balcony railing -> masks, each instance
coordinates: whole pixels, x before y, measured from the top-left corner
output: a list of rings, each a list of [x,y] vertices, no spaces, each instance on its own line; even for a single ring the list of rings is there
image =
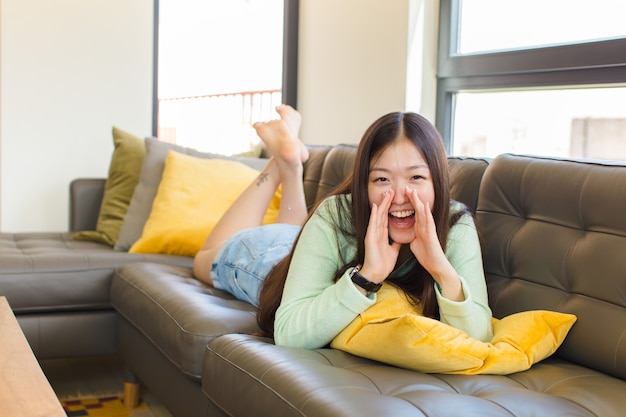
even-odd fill
[[[259,139],[251,125],[257,121],[269,120],[277,117],[274,110],[282,101],[281,90],[265,90],[187,97],[167,98],[159,99],[158,122],[158,136],[160,140],[204,151],[228,155],[252,150],[259,143]]]

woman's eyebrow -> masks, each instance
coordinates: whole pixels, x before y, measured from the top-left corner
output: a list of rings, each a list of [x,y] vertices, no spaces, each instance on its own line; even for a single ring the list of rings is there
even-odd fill
[[[404,169],[407,171],[417,169],[428,169],[428,166],[425,164],[421,164],[419,165],[415,165],[409,166]],[[390,169],[383,167],[377,167],[375,166],[370,169],[370,172],[375,171],[391,172],[391,169]]]

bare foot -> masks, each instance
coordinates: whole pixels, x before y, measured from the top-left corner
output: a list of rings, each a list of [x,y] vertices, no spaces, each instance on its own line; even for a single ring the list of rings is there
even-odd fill
[[[280,119],[284,120],[293,137],[297,138],[299,134],[299,130],[301,125],[302,118],[299,112],[297,112],[293,107],[284,104],[277,107],[276,110],[280,117]]]
[[[309,154],[308,150],[304,144],[299,140],[299,131],[301,126],[302,118],[301,114],[290,105],[282,104],[276,108],[277,113],[280,115],[281,119],[285,121],[293,137],[298,139],[297,141],[301,148],[301,161],[304,162],[308,160]]]
[[[299,113],[289,105],[281,105],[276,110],[282,118],[266,122],[258,122],[253,125],[257,133],[266,146],[269,152],[279,163],[283,162],[289,165],[300,165],[308,159],[309,155],[308,151],[304,144],[298,138],[298,133],[301,121],[301,117]]]

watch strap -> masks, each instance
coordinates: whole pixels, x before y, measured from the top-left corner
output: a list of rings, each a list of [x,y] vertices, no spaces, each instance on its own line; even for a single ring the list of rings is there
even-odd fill
[[[358,265],[350,272],[350,277],[353,283],[362,288],[369,293],[374,293],[378,291],[382,287],[382,283],[375,283],[368,280],[359,273],[360,265]]]

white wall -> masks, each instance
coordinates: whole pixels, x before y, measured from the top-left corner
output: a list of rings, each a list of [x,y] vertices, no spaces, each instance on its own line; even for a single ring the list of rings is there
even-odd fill
[[[5,232],[38,231],[62,231],[68,229],[68,191],[70,180],[79,177],[105,177],[113,148],[111,134],[113,125],[143,137],[151,134],[153,0],[0,0],[0,231]]]
[[[367,127],[377,118],[388,112],[407,110],[419,112],[434,122],[436,82],[436,54],[439,1],[433,0],[300,0],[300,23],[298,91],[298,108],[303,114],[301,137],[306,143],[325,144],[356,143]],[[412,88],[408,94],[407,86]]]
[[[151,134],[153,0],[0,0],[0,232],[68,230],[68,188],[71,180],[78,177],[105,177],[113,148],[110,130],[114,125],[143,137]],[[438,0],[300,0],[300,39],[298,108],[303,114],[302,138],[305,142],[329,144],[357,142],[365,129],[374,119],[389,111],[409,109],[420,112],[433,120],[435,104],[435,76]]]
[[[437,85],[438,35],[439,25],[439,0],[410,0],[409,14],[408,52],[406,90],[406,105],[405,110],[419,113],[435,124]]]

